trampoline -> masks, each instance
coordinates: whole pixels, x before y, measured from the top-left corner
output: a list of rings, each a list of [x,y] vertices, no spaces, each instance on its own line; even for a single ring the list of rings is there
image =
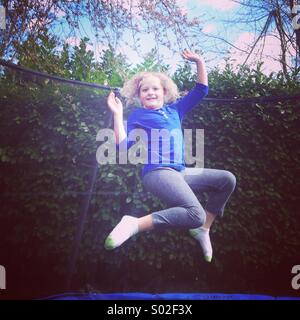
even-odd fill
[[[136,292],[131,292],[129,293],[91,293],[87,294],[77,293],[67,293],[55,295],[43,298],[45,300],[163,300],[167,301],[174,300],[238,300],[300,300],[300,297],[279,296],[277,297],[268,295],[250,294],[235,294],[213,293],[161,293],[155,294]]]

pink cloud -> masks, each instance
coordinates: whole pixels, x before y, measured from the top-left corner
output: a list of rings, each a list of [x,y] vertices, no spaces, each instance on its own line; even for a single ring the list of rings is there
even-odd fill
[[[39,20],[35,18],[33,19],[31,19],[27,26],[28,30],[33,31],[47,25],[49,22],[50,21],[46,18],[43,18]]]
[[[94,53],[94,57],[97,62],[100,58],[101,54],[103,51],[108,49],[108,47],[109,46],[98,43],[87,43],[86,48],[87,51],[91,51]],[[77,37],[68,37],[65,42],[71,46],[79,46],[80,44],[81,39]]]
[[[202,30],[203,33],[210,33],[216,29],[216,25],[212,24],[207,24],[209,25],[204,26]]]
[[[137,19],[141,18],[139,16],[141,10],[140,9],[141,4],[140,0],[124,0],[120,2],[121,1],[109,0],[104,0],[102,1],[108,5],[113,5],[117,4],[117,5],[122,7],[125,11],[131,12],[132,16]]]
[[[55,8],[55,10],[53,9],[49,10],[53,13],[54,13],[57,18],[61,18],[65,16],[66,14],[64,11],[58,8]]]
[[[256,66],[257,62],[260,61],[264,62],[262,67],[262,71],[266,74],[273,72],[277,72],[282,69],[281,65],[279,61],[281,53],[280,46],[280,42],[278,38],[275,34],[270,34],[259,40],[255,48],[251,54],[247,61],[247,65]],[[257,38],[254,33],[245,32],[241,34],[234,44],[237,47],[248,52],[250,52],[252,46],[255,42]],[[244,63],[248,55],[246,52],[243,52],[234,48],[232,48],[229,52],[230,63],[236,68],[240,65]],[[292,57],[296,54],[295,53],[291,46],[288,53],[287,60],[288,65],[292,65],[291,64]],[[222,61],[219,66],[221,68],[225,67],[225,61]]]
[[[181,13],[181,14],[186,15],[187,15],[188,11],[188,5],[187,7],[188,1],[189,0],[177,0],[176,2],[180,9]]]
[[[229,0],[202,0],[201,3],[206,4],[204,5],[210,6],[223,11],[231,10],[238,6],[239,4],[233,1]]]
[[[71,46],[79,46],[80,42],[80,38],[74,37],[70,37],[66,39],[65,42]]]

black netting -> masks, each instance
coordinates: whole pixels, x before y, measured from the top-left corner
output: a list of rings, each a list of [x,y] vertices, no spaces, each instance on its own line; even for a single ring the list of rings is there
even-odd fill
[[[0,254],[0,265],[6,266],[10,291],[13,297],[40,297],[63,292],[70,289],[108,292],[133,291],[175,291],[203,292],[224,291],[263,292],[275,295],[290,294],[290,268],[297,263],[300,242],[298,205],[299,181],[299,100],[294,99],[298,96],[284,97],[251,98],[243,100],[207,98],[205,103],[186,119],[183,125],[187,128],[205,128],[205,167],[229,169],[238,177],[237,191],[231,200],[222,224],[217,224],[213,238],[217,254],[214,266],[208,266],[199,261],[199,249],[185,233],[167,233],[158,237],[155,233],[139,235],[139,242],[133,240],[113,254],[104,250],[103,245],[105,238],[123,214],[128,213],[139,215],[161,208],[161,203],[142,191],[140,176],[140,166],[128,165],[99,165],[96,161],[96,152],[99,145],[95,138],[99,129],[112,127],[112,119],[106,104],[108,88],[63,81],[25,70],[13,68],[7,65],[0,67],[0,182],[1,196],[0,227],[1,231]],[[130,110],[125,109],[125,119]]]

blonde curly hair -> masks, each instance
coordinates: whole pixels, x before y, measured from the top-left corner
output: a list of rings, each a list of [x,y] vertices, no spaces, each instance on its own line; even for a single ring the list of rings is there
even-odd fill
[[[132,78],[126,81],[123,87],[120,92],[122,96],[126,98],[126,105],[137,105],[141,106],[139,98],[140,85],[142,81],[145,77],[152,76],[159,78],[164,91],[164,103],[171,103],[177,100],[179,96],[178,89],[176,85],[170,77],[164,73],[160,72],[140,72],[132,77]]]

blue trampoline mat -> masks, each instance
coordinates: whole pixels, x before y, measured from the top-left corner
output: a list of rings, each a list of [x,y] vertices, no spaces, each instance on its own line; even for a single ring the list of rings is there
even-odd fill
[[[135,292],[131,292],[129,293],[65,293],[52,296],[44,298],[43,300],[300,300],[300,297],[278,296],[274,296],[255,294],[234,294],[212,293],[159,293],[155,294]]]

